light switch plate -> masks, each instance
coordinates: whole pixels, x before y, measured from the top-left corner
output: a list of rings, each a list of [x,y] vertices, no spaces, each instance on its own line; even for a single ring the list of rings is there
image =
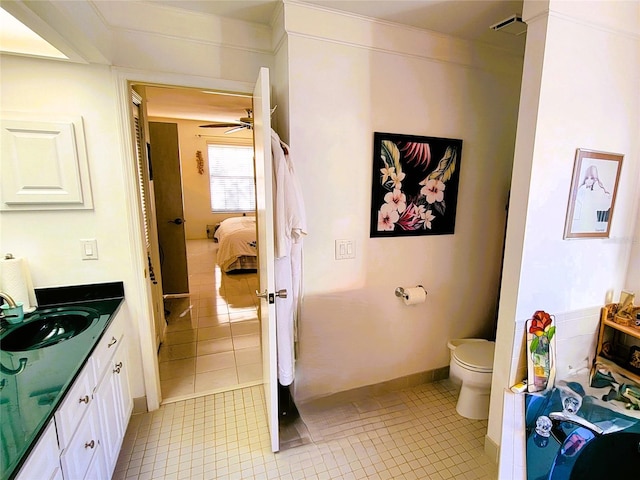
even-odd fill
[[[355,241],[351,240],[339,239],[341,240],[335,240],[335,260],[350,259],[355,258]]]
[[[97,239],[80,239],[81,247],[81,258],[84,260],[98,260]]]

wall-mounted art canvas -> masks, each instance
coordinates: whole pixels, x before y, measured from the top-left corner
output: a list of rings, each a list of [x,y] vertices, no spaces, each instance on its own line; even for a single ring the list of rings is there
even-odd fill
[[[385,237],[454,234],[462,145],[462,140],[445,138],[374,132],[372,198],[370,232],[370,237]]]
[[[601,152],[583,149],[577,149],[575,158],[572,182],[565,223],[564,239],[573,238],[608,238],[614,209],[617,190],[623,158],[621,154]]]

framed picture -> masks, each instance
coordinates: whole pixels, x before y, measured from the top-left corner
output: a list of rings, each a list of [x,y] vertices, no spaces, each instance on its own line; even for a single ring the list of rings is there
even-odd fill
[[[371,220],[370,225],[370,237],[386,237],[454,234],[462,145],[462,140],[454,139],[374,132]]]
[[[565,224],[564,238],[608,238],[614,209],[619,178],[622,165],[623,155],[582,149],[577,149]]]

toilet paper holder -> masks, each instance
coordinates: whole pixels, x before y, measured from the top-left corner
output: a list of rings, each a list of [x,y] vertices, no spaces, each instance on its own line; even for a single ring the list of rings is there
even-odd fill
[[[400,297],[406,300],[408,299],[408,295],[405,291],[403,287],[397,287],[395,290],[395,296]],[[426,295],[428,293],[425,288],[421,285],[416,285],[416,288],[421,288],[424,290]]]

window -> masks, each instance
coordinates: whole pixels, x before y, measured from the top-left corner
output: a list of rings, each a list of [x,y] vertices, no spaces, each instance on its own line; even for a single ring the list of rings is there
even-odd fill
[[[215,145],[209,144],[208,149],[208,155],[210,179],[211,207],[213,212],[246,212],[255,210],[255,190],[253,156],[253,147],[243,146]]]

